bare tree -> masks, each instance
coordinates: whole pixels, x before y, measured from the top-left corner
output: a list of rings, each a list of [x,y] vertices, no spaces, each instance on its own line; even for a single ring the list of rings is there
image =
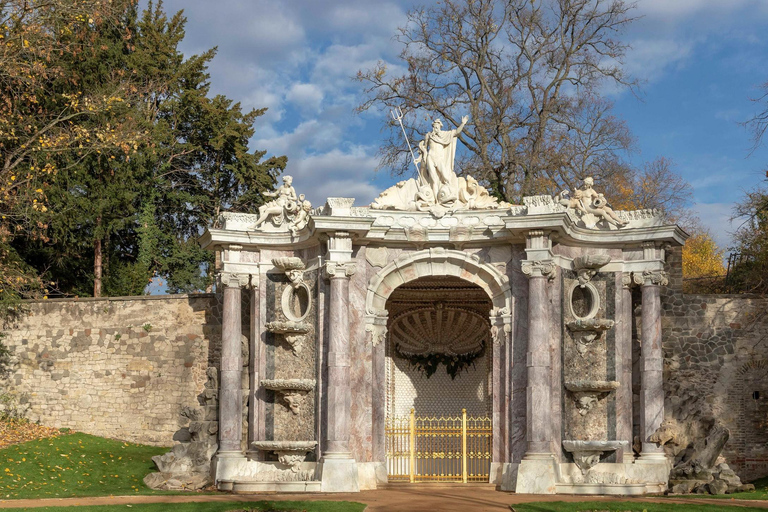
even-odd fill
[[[624,123],[611,115],[611,104],[598,94],[603,84],[632,88],[637,83],[623,72],[621,62],[627,48],[616,36],[633,20],[630,14],[633,4],[620,0],[447,0],[409,12],[407,23],[395,37],[404,46],[400,56],[408,68],[403,74],[391,75],[383,63],[359,73],[357,79],[365,84],[368,98],[358,109],[402,107],[406,113],[407,129],[412,140],[428,130],[431,116],[441,117],[456,126],[462,114],[470,113],[470,122],[459,137],[469,151],[457,161],[458,172],[471,173],[485,182],[496,196],[513,201],[531,193],[574,185],[576,180],[592,174],[599,180],[627,167],[619,156],[630,148],[633,140]],[[381,167],[392,169],[397,175],[408,171],[410,153],[390,120],[389,134],[381,151]]]

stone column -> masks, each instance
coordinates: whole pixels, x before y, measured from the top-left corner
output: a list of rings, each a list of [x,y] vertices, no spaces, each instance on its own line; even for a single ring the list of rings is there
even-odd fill
[[[349,447],[351,408],[351,396],[349,370],[349,346],[350,340],[349,309],[349,280],[356,270],[355,262],[351,261],[352,245],[350,235],[346,233],[336,233],[329,238],[328,246],[329,260],[325,265],[325,272],[330,281],[328,323],[327,381],[325,389],[327,406],[325,444],[320,472],[323,492],[355,492],[359,491],[357,466]]]
[[[523,272],[529,276],[528,317],[527,384],[527,442],[526,459],[550,458],[552,454],[551,443],[551,391],[550,372],[549,327],[547,281],[554,272],[554,265],[550,262],[523,262]]]
[[[663,369],[660,286],[664,286],[668,283],[666,275],[663,271],[643,271],[642,277],[641,351],[641,387],[640,406],[641,410],[640,429],[642,443],[641,460],[650,461],[667,460],[663,448],[656,443],[651,442],[649,438],[660,426],[664,417],[664,396],[662,375]]]
[[[353,267],[349,264],[341,266],[331,262],[325,267],[330,280],[329,341],[329,349],[327,359],[328,377],[327,390],[328,406],[325,454],[325,458],[350,458],[349,440],[350,430],[349,426],[351,401],[349,381],[349,315],[348,311],[349,299],[349,278],[353,272]]]
[[[253,282],[257,276],[252,276],[250,312],[249,365],[249,381],[248,436],[247,455],[249,459],[258,460],[264,460],[264,451],[253,448],[252,442],[264,440],[264,414],[265,390],[259,382],[264,378],[263,369],[265,361],[264,353],[266,348],[262,336],[260,309],[260,299],[261,292],[258,286],[258,281]]]
[[[632,381],[632,281],[630,272],[624,272],[616,276],[619,291],[616,300],[615,349],[616,379],[619,383],[619,387],[615,392],[616,416],[616,439],[625,442],[623,446],[617,450],[616,462],[632,463],[634,459],[632,447],[633,441],[633,404]]]
[[[241,288],[248,283],[248,275],[229,273],[221,273],[220,282],[223,287],[222,335],[219,389],[219,439],[218,458],[242,457],[243,453],[241,449],[242,431],[242,389],[241,385],[242,371],[242,354],[241,350],[242,322],[241,312],[242,306],[242,295]]]
[[[549,304],[547,288],[548,279],[555,276],[555,268],[552,261],[524,261],[521,269],[529,278],[528,301],[528,330],[526,408],[527,449],[518,471],[516,492],[535,494],[554,494],[556,490],[554,454],[552,452],[551,383],[550,366],[550,333]]]

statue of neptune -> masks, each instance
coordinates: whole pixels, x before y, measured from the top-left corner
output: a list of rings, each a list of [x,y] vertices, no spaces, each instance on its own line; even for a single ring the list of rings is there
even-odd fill
[[[468,120],[468,116],[464,116],[460,125],[455,130],[442,130],[442,123],[440,119],[436,119],[433,123],[433,130],[425,135],[424,141],[418,145],[421,155],[418,160],[423,162],[419,175],[420,188],[427,186],[431,189],[432,196],[438,204],[448,205],[457,201],[458,179],[454,169],[454,163],[457,137],[462,131]]]

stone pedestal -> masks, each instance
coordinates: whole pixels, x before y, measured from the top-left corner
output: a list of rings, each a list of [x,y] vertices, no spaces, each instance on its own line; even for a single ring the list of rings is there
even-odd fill
[[[661,319],[660,286],[668,284],[666,276],[663,271],[647,271],[643,273],[642,295],[641,336],[641,385],[640,406],[641,410],[640,425],[642,448],[639,462],[665,462],[666,458],[663,448],[656,443],[651,442],[649,438],[660,426],[664,418],[664,396],[662,375],[663,365]]]

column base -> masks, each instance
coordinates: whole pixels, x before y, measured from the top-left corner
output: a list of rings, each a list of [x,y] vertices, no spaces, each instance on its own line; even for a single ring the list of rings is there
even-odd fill
[[[520,463],[501,463],[501,475],[499,484],[499,488],[501,491],[514,492],[516,488]]]
[[[321,482],[321,492],[359,492],[358,473],[358,466],[352,457],[347,458],[337,457],[341,454],[325,454],[321,463],[317,464]]]
[[[666,463],[668,459],[667,455],[663,452],[641,452],[640,457],[634,462],[639,463],[651,463],[655,464]]]
[[[552,454],[526,454],[525,458],[520,462],[516,480],[515,492],[522,494],[556,494],[556,475],[555,460]]]
[[[212,461],[212,474],[214,478],[214,482],[217,486],[220,481],[231,481],[244,472],[244,468],[249,465],[249,461],[241,451],[228,451],[226,452],[218,452],[214,457]],[[226,491],[226,488],[221,489]]]

